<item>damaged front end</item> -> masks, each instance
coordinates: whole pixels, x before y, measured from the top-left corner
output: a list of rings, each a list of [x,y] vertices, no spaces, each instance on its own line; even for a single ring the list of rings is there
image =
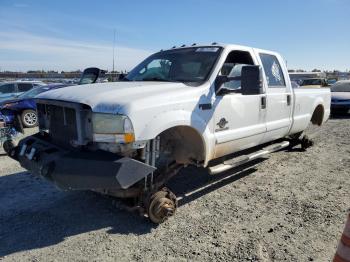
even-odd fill
[[[110,192],[119,197],[130,197],[137,196],[142,190],[142,183],[138,183],[150,174],[155,171],[156,168],[136,159],[133,159],[131,154],[120,154],[100,150],[94,141],[94,137],[92,121],[93,116],[91,110],[88,106],[80,104],[57,101],[39,101],[38,105],[39,127],[41,132],[23,139],[19,142],[18,146],[12,149],[9,156],[18,161],[22,166],[33,174],[43,177],[51,181],[60,188],[66,190],[92,190],[108,194]]]

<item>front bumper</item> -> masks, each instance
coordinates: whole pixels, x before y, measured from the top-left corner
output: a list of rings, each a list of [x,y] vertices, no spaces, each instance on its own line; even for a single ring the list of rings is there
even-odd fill
[[[22,139],[16,147],[9,154],[12,158],[18,161],[21,165],[31,173],[45,178],[51,181],[60,188],[66,190],[92,190],[103,191],[124,189],[128,189],[154,171],[155,168],[144,163],[130,158],[119,156],[115,154],[103,151],[86,152],[69,150],[58,147],[46,141],[37,134],[32,136]]]

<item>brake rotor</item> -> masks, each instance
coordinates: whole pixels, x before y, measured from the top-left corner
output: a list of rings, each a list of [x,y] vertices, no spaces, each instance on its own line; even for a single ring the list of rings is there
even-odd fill
[[[155,193],[150,197],[148,209],[148,215],[150,219],[153,223],[158,223],[156,224],[162,223],[168,219],[170,217],[174,215],[177,207],[177,201],[176,197],[171,191],[166,188],[163,188],[162,190]]]

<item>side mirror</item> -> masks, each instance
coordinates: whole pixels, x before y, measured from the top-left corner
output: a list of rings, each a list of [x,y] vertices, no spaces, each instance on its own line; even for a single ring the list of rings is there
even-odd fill
[[[220,93],[220,89],[221,90],[224,83],[229,82],[229,77],[225,75],[218,75],[215,80],[215,90],[217,94]]]
[[[241,91],[243,95],[251,95],[262,94],[263,90],[261,85],[260,72],[260,67],[258,66],[253,65],[251,66],[246,66],[242,67],[241,78]]]
[[[79,85],[84,84],[91,84],[96,82],[98,78],[102,76],[106,71],[98,68],[90,67],[92,68],[86,68],[82,74],[80,81],[79,80]]]

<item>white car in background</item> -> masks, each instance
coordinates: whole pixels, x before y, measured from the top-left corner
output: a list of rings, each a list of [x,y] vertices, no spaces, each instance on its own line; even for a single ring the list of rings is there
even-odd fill
[[[25,92],[30,90],[35,87],[46,85],[46,84],[40,81],[14,81],[10,82],[0,82],[0,102],[10,99]]]

